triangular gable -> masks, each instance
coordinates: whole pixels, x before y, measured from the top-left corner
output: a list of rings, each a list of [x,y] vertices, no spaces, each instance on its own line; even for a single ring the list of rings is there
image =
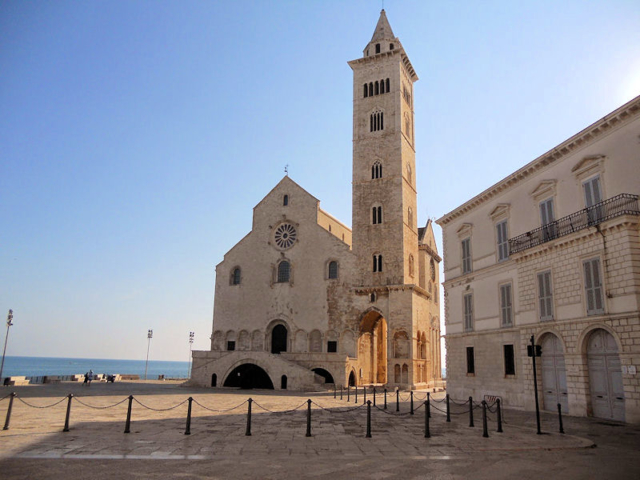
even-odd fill
[[[572,168],[572,172],[577,178],[582,179],[597,173],[602,170],[604,161],[606,157],[603,155],[592,155],[585,157],[581,160]]]
[[[499,219],[505,218],[509,215],[510,204],[499,204],[491,211],[492,212],[488,215],[495,221]]]
[[[465,237],[470,236],[472,231],[473,225],[470,223],[463,223],[458,229],[456,232],[459,237]]]
[[[530,194],[530,195],[536,199],[541,199],[544,197],[549,196],[555,194],[556,180],[542,180],[538,185]]]

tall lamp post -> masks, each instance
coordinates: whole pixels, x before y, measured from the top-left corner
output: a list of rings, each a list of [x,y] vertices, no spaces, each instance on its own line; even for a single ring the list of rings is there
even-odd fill
[[[2,375],[4,364],[6,351],[9,332],[9,327],[13,325],[12,321],[13,319],[13,311],[10,309],[8,313],[7,319],[6,324],[7,322],[7,330],[5,338],[4,350],[3,351],[2,362],[0,366],[0,380],[2,379]]]
[[[152,339],[153,335],[153,330],[149,328],[147,337],[148,339],[148,345],[146,361],[145,368],[145,380],[147,380],[147,374],[148,362],[150,346],[150,340]]]
[[[188,378],[190,378],[191,370],[192,350],[192,345],[194,341],[194,332],[190,332],[189,335],[189,357],[188,374]]]

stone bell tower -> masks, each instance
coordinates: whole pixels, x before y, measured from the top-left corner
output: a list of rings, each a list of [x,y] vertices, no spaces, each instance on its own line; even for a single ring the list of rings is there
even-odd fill
[[[416,200],[413,95],[413,84],[418,78],[399,39],[394,36],[384,10],[382,10],[372,38],[363,51],[363,57],[349,62],[354,74],[353,95],[353,219],[353,251],[357,258],[358,274],[356,283],[362,286],[417,284],[418,237]]]

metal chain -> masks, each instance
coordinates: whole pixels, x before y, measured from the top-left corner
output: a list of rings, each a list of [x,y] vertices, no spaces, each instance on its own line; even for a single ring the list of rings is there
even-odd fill
[[[17,396],[15,397],[24,404],[32,408],[36,408],[41,409],[49,408],[57,405],[61,403],[65,400],[69,398],[68,397],[64,397],[58,401],[52,404],[44,406],[41,406],[33,405],[27,402],[21,398]]]
[[[397,413],[393,413],[380,407],[376,405],[375,408],[380,411],[388,415],[395,416],[403,416],[408,415],[411,413],[409,412]]]
[[[200,403],[194,398],[193,397],[193,402],[199,406],[204,409],[212,412],[221,413],[231,411],[236,409],[242,406],[248,402],[248,400],[246,400],[240,404],[230,408],[226,409],[213,409],[205,406]]]
[[[174,406],[168,408],[160,409],[153,408],[146,405],[141,402],[136,398],[132,398],[140,405],[143,407],[153,411],[157,411],[159,412],[172,410],[182,405],[188,401],[188,399],[186,399],[180,403]]]
[[[9,397],[14,393],[12,392],[1,398],[0,397],[0,401],[1,401]]]
[[[79,399],[82,398],[87,398],[85,397],[74,397],[77,402],[86,407],[94,409],[106,409],[114,407],[119,405],[123,403],[128,400],[128,397],[126,397],[122,400],[121,401],[111,405],[105,406],[98,406],[90,405]]]
[[[257,402],[253,401],[254,404],[258,407],[270,413],[279,414],[290,413],[295,411],[298,410],[308,404],[306,400],[304,403],[297,407],[293,409],[280,411],[274,411],[270,410],[265,407],[264,407]]]
[[[312,403],[322,409],[328,412],[333,414],[340,413],[346,413],[360,409],[366,406],[366,404],[362,404],[356,407],[351,408],[346,410],[332,410],[328,408],[326,408],[318,404],[314,401],[312,399]]]

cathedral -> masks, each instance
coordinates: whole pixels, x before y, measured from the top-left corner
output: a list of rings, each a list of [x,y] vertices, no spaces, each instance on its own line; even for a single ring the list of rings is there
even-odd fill
[[[399,39],[395,37],[383,9],[374,32],[361,58],[348,62],[353,71],[353,143],[352,224],[350,228],[320,208],[320,202],[286,175],[254,208],[252,230],[224,255],[224,259],[216,267],[215,301],[210,351],[194,351],[191,384],[199,386],[317,390],[332,384],[339,386],[381,385],[405,389],[441,386],[439,262],[431,221],[421,228],[417,227],[417,200],[414,134],[413,83],[419,79]]]

